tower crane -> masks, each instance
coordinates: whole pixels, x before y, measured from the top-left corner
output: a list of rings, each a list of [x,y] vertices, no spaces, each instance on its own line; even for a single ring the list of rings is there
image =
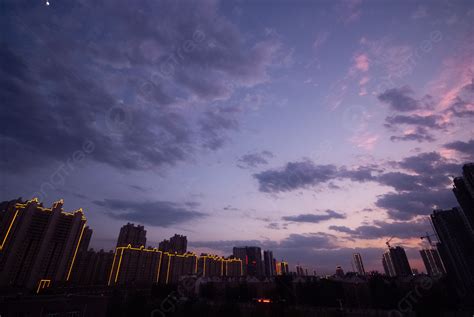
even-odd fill
[[[390,241],[394,238],[396,237],[394,236],[392,236],[392,237],[385,242],[385,243],[390,250]]]
[[[432,237],[437,235],[435,234],[430,234],[427,232],[426,231],[426,235],[420,237],[421,240],[426,239],[430,245],[430,246],[434,246],[433,242],[431,238]]]

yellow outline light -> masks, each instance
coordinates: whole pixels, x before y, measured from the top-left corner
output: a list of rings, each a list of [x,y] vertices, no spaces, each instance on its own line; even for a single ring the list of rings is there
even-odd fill
[[[38,284],[38,287],[36,293],[38,294],[40,290],[46,288],[46,287],[50,287],[51,281],[50,279],[41,279]]]
[[[111,271],[109,275],[109,279],[108,284],[110,286],[111,281],[113,273],[115,262],[117,254],[117,249],[114,255],[113,263],[111,269]]]
[[[124,248],[122,248],[120,258],[118,263],[117,270],[115,278],[115,283],[117,283],[118,277],[120,270],[121,263],[124,251]]]
[[[15,214],[9,226],[5,236],[3,240],[1,245],[0,246],[0,250],[2,250],[7,239],[10,231],[17,216],[19,212],[19,210],[17,209]]]
[[[86,226],[86,224],[84,223],[82,228],[80,236],[77,244],[76,247],[71,264],[69,270],[66,280],[66,281],[70,281],[69,280],[72,270],[75,260],[77,254],[82,238],[84,230]]]

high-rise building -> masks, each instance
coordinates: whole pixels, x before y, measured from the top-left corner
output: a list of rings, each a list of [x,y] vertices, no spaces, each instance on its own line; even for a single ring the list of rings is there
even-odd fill
[[[354,253],[353,256],[353,261],[355,265],[355,269],[356,268],[359,275],[364,275],[366,274],[365,271],[361,255],[360,253]]]
[[[275,275],[275,262],[274,260],[272,251],[267,250],[263,252],[264,256],[264,272],[265,276],[270,277]]]
[[[463,165],[463,177],[456,177],[453,181],[453,191],[465,217],[470,227],[471,231],[474,231],[474,163],[472,163]]]
[[[308,270],[299,265],[296,265],[296,275],[299,276],[306,276],[308,275],[307,271]]]
[[[153,283],[157,283],[159,279],[160,266],[162,262],[162,252],[155,248],[153,249],[149,248],[145,249],[142,245],[140,248],[135,248],[130,245],[126,247],[117,247],[114,256],[109,276],[108,285],[128,285],[132,284],[137,285],[149,285]]]
[[[442,259],[444,266],[449,277],[456,281],[456,286],[460,294],[472,293],[474,288],[474,236],[467,222],[462,210],[458,208],[454,208],[449,210],[434,210],[431,216],[431,220],[437,234],[438,240],[437,248]]]
[[[428,249],[424,249],[420,250],[420,254],[421,256],[427,271],[428,275],[433,276],[441,275],[446,273],[445,271],[438,252],[435,248],[430,248]]]
[[[224,260],[222,257],[215,255],[201,254],[198,259],[197,270],[197,275],[204,277],[215,277],[224,276]]]
[[[243,269],[242,260],[232,257],[231,257],[224,260],[224,276],[229,277],[239,277],[243,275]]]
[[[335,275],[339,277],[344,277],[345,275],[343,270],[341,266],[337,266],[336,269]]]
[[[66,212],[62,209],[63,204],[62,200],[55,202],[51,208],[45,208],[36,198],[28,201],[14,204],[8,204],[8,209],[1,211],[0,236],[0,286],[11,287],[24,287],[38,290],[50,286],[56,282],[64,282],[70,279],[71,274],[79,247],[85,228],[86,219],[81,209],[71,212]]]
[[[120,230],[119,236],[117,242],[117,247],[126,247],[129,245],[134,248],[139,248],[142,246],[146,246],[146,231],[143,226],[135,225],[131,223],[127,223],[127,224],[123,226]]]
[[[89,249],[89,246],[90,242],[93,232],[93,230],[87,226],[86,226],[84,230],[82,239],[79,246],[78,253],[85,252]]]
[[[193,253],[188,253],[182,254],[164,252],[162,260],[160,267],[160,284],[173,284],[178,283],[180,278],[184,276],[196,274],[198,267],[198,257]]]
[[[174,253],[182,254],[186,253],[187,249],[187,237],[183,235],[181,235],[175,234],[174,236],[170,238],[171,252],[176,252]]]
[[[288,275],[289,273],[289,267],[287,262],[282,261],[280,262],[276,261],[276,275],[280,276],[281,275]]]
[[[385,274],[391,276],[407,276],[412,275],[412,271],[407,258],[405,251],[402,247],[398,246],[396,247],[390,247],[383,255],[382,263],[385,271]]]
[[[390,277],[396,276],[395,270],[393,265],[389,250],[385,251],[382,257],[382,262],[385,273],[388,276],[392,276]]]
[[[71,282],[76,285],[107,285],[110,271],[112,267],[112,263],[114,258],[114,252],[112,251],[105,252],[104,250],[96,251],[92,249],[78,252],[76,260],[71,276]]]
[[[175,235],[168,240],[169,239],[166,239],[160,242],[159,245],[158,249],[161,251],[165,252],[181,254],[185,254],[187,251],[187,237],[183,235],[181,235],[175,234]]]
[[[262,276],[263,274],[262,258],[261,249],[258,247],[233,247],[233,256],[242,260],[244,267],[244,274],[251,276]]]

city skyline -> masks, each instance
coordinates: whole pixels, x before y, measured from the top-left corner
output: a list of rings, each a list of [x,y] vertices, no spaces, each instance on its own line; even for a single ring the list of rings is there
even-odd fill
[[[277,261],[284,261],[321,274],[334,272],[337,265],[350,272],[354,252],[362,255],[365,271],[383,271],[381,260],[387,239],[405,249],[411,267],[426,272],[419,250],[431,247],[421,236],[433,232],[428,218],[434,210],[448,210],[462,204],[465,182],[457,179],[452,193],[452,177],[462,176],[461,165],[474,161],[474,26],[474,5],[471,1],[390,3],[352,0],[348,1],[276,2],[270,7],[246,1],[167,2],[81,3],[71,6],[56,1],[31,3],[8,2],[0,14],[5,24],[4,46],[0,47],[2,82],[0,93],[8,103],[0,117],[1,167],[0,201],[22,197],[26,200],[36,197],[47,206],[63,198],[69,211],[83,208],[93,233],[90,245],[96,249],[114,249],[121,226],[129,222],[147,228],[147,244],[155,246],[177,233],[187,237],[188,250],[228,256],[236,246],[255,246],[272,252]]]

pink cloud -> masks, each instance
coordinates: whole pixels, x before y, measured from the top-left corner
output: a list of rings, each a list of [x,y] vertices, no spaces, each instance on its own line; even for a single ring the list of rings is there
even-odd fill
[[[356,56],[354,60],[355,60],[355,64],[354,67],[358,70],[363,72],[367,72],[369,69],[369,59],[368,55],[363,53]]]

